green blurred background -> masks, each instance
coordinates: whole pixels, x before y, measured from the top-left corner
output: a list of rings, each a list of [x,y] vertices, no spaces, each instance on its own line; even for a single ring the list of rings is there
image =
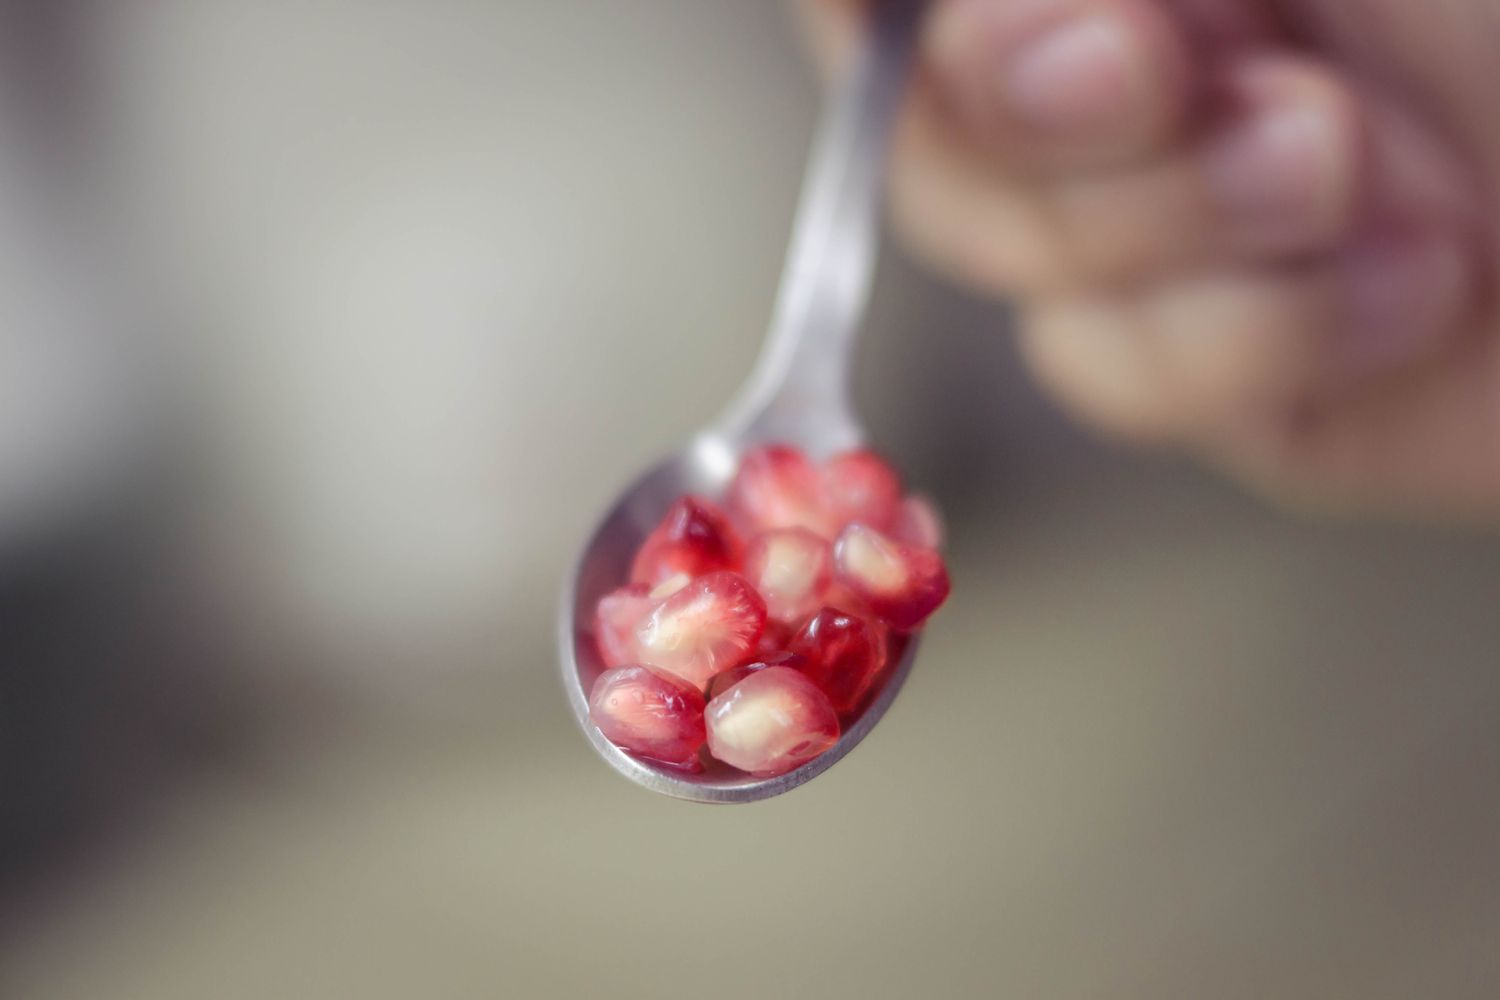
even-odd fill
[[[113,406],[30,427],[31,454],[66,455],[78,469],[9,521],[0,602],[5,667],[0,995],[22,998],[561,997],[1495,998],[1500,981],[1500,545],[1490,536],[1291,519],[1176,459],[1119,452],[1073,431],[1024,380],[1000,308],[938,285],[893,251],[884,260],[859,370],[859,396],[878,443],[949,511],[955,590],[898,705],[860,750],[810,787],[753,808],[705,808],[649,797],[596,760],[569,717],[556,678],[552,608],[573,549],[623,481],[714,413],[749,368],[767,317],[818,96],[784,4],[673,0],[78,1],[29,43],[62,59],[69,128],[26,140],[28,152],[60,151],[77,197],[24,202],[88,206],[110,287],[130,286],[138,366],[83,364]],[[22,455],[5,468],[15,483],[53,470]],[[10,228],[12,257],[32,245]]]

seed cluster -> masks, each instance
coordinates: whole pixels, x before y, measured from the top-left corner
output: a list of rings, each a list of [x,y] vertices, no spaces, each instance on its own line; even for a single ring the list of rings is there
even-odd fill
[[[900,476],[871,450],[847,451],[818,466],[790,445],[766,445],[745,453],[721,506],[701,496],[677,498],[634,555],[629,581],[599,600],[593,631],[604,669],[590,692],[590,717],[607,739],[633,754],[672,767],[699,771],[708,757],[758,777],[786,773],[825,752],[872,698],[888,664],[898,661],[908,637],[946,600],[951,584],[941,555],[942,523],[929,500],[904,494]]]

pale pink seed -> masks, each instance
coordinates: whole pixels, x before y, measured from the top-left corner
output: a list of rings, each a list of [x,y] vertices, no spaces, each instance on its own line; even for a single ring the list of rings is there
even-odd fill
[[[807,529],[795,528],[767,532],[756,537],[746,551],[745,575],[765,599],[769,617],[783,623],[793,623],[819,609],[832,577],[832,558],[830,545],[822,538]]]
[[[658,603],[649,596],[646,585],[631,584],[612,591],[601,598],[596,608],[595,623],[595,637],[604,666],[611,667],[637,662],[639,658],[635,643],[636,632]]]
[[[752,673],[709,702],[705,713],[710,754],[721,761],[758,777],[785,773],[811,760],[833,746],[840,733],[837,714],[825,695],[799,671],[786,666],[774,666]]]
[[[891,465],[873,451],[862,449],[835,455],[821,469],[823,506],[832,520],[840,529],[852,521],[886,529],[896,517],[902,499],[902,484],[899,476]]]
[[[691,581],[691,575],[679,572],[663,580],[652,589],[647,596],[650,601],[658,603],[680,590]]]
[[[744,456],[728,491],[729,505],[742,521],[761,531],[801,527],[831,539],[838,529],[838,523],[828,515],[823,503],[821,473],[800,450],[784,445],[767,445],[751,449]]]
[[[768,654],[758,653],[753,661],[717,674],[710,682],[707,689],[707,698],[711,700],[753,673],[771,666],[786,666],[807,673],[807,660],[800,655],[785,651],[778,651]]]
[[[682,767],[697,767],[698,753],[705,741],[704,698],[698,690],[677,677],[639,665],[629,665],[606,671],[595,683],[590,694],[590,717],[607,739],[624,749],[645,757]]]
[[[653,586],[680,572],[693,577],[716,571],[737,569],[742,555],[743,545],[725,513],[707,499],[686,494],[671,505],[661,521],[646,538],[636,553],[631,567],[631,582]]]
[[[946,535],[943,519],[931,499],[922,495],[912,495],[904,499],[891,529],[891,537],[904,544],[938,551],[943,548]]]
[[[748,661],[755,650],[766,623],[765,603],[747,580],[736,573],[716,572],[693,580],[662,602],[638,628],[634,639],[642,662],[679,676],[701,690],[715,674]]]
[[[942,557],[933,551],[905,545],[867,526],[853,523],[841,534],[834,548],[836,578],[860,599],[878,616],[900,631],[910,631],[922,623],[948,597],[950,582]]]

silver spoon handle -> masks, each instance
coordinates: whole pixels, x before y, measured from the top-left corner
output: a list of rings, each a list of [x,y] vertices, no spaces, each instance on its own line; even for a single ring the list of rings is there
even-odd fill
[[[850,72],[828,103],[807,171],[768,338],[753,374],[717,427],[729,437],[798,441],[810,427],[819,426],[818,442],[799,442],[828,449],[855,444],[862,435],[852,410],[849,385],[853,343],[868,297],[877,248],[879,214],[889,142],[924,0],[881,0],[873,5],[864,46]]]

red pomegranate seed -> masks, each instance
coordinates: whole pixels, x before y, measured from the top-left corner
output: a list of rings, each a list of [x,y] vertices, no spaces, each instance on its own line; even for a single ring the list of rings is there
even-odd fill
[[[822,471],[824,508],[840,528],[852,522],[861,522],[884,530],[896,517],[902,498],[902,487],[899,475],[886,461],[870,450],[862,449],[837,455],[827,462]]]
[[[772,776],[790,771],[823,753],[837,741],[840,732],[837,714],[825,695],[805,675],[787,666],[770,666],[749,675],[709,702],[705,713],[709,751],[718,760],[756,776]]]
[[[718,571],[738,569],[742,545],[727,517],[718,507],[698,496],[683,496],[673,503],[662,520],[646,539],[636,554],[631,570],[631,582],[654,586],[679,573],[695,577]]]
[[[760,656],[754,661],[719,673],[709,682],[706,696],[711,700],[753,673],[769,666],[785,666],[804,671],[807,663],[804,657],[785,651],[781,651]]]
[[[707,699],[712,700],[754,672],[755,664],[746,664],[720,673],[714,676],[708,684],[706,695]]]
[[[796,625],[776,620],[768,617],[765,629],[757,645],[756,656],[768,656],[786,649],[796,631]]]
[[[635,638],[640,659],[652,666],[677,675],[702,690],[715,674],[746,662],[754,652],[766,622],[766,605],[748,581],[733,572],[716,572],[695,579],[662,602],[638,628]]]
[[[601,598],[596,608],[595,623],[595,636],[604,667],[614,667],[637,662],[639,658],[635,644],[636,631],[659,602],[648,595],[648,588],[642,584],[632,584],[617,589]]]
[[[825,608],[810,619],[792,642],[789,650],[806,660],[802,670],[828,697],[835,710],[842,715],[853,711],[861,703],[887,659],[885,628],[880,623],[844,613],[833,608]]]
[[[643,756],[678,766],[694,767],[698,766],[698,753],[706,738],[704,714],[705,701],[700,691],[676,677],[638,664],[610,670],[601,675],[592,688],[590,699],[590,717],[605,737],[621,748]]]
[[[729,505],[751,526],[761,531],[788,528],[805,528],[830,539],[839,526],[825,511],[822,504],[820,472],[800,450],[785,445],[768,445],[752,449],[745,454],[729,490]]]
[[[837,580],[846,585],[879,616],[898,630],[909,631],[919,625],[946,599],[950,589],[949,578],[941,556],[930,550],[904,545],[865,525],[853,524],[844,530],[834,547]]]
[[[823,606],[831,608],[852,616],[868,619],[879,619],[863,598],[859,596],[836,577],[825,596]]]
[[[756,537],[746,551],[745,574],[766,601],[769,617],[781,622],[792,622],[805,617],[819,608],[832,576],[831,548],[825,540],[806,529],[796,528],[767,532]]]
[[[938,551],[943,547],[946,533],[942,517],[930,499],[921,495],[912,495],[904,499],[892,525],[891,537],[904,544]]]
[[[890,465],[867,449],[838,455],[819,468],[790,446],[768,445],[747,452],[727,492],[730,517],[709,501],[692,495],[678,498],[636,553],[629,583],[602,597],[595,611],[595,637],[607,668],[590,693],[590,715],[607,738],[631,753],[676,766],[697,768],[704,744],[724,763],[762,777],[784,773],[824,753],[840,736],[839,717],[859,710],[890,660],[901,655],[907,635],[946,599],[950,584],[940,555],[943,525],[930,500],[902,496],[900,478]],[[747,548],[735,525],[754,535]]]

